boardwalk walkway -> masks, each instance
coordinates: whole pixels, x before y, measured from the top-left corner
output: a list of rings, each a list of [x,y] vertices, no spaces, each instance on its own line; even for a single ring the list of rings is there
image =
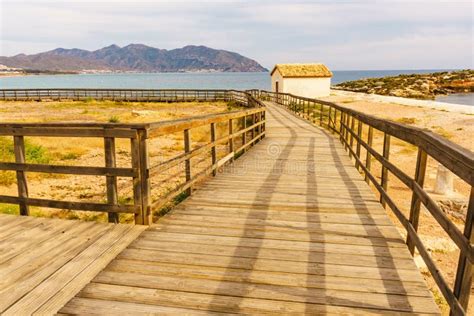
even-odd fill
[[[55,313],[66,303],[112,260],[119,253],[138,237],[145,227],[136,225],[108,224],[67,220],[27,217],[0,214],[0,315],[30,315],[34,313],[42,315],[50,315]]]
[[[354,167],[339,141],[326,131],[310,125],[281,108],[268,104],[266,138],[216,177],[206,182],[189,198],[157,223],[145,231],[123,251],[79,293],[61,309],[60,313],[106,314],[170,313],[189,314],[235,313],[258,314],[264,313],[299,314],[344,313],[357,314],[407,312],[430,314],[439,311],[400,235],[371,191]]]

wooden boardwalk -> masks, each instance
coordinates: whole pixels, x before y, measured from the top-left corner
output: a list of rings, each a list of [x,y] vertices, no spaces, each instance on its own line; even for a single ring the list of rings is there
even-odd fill
[[[50,315],[55,313],[79,291],[119,253],[133,241],[145,228],[145,226],[104,224],[93,222],[27,217],[0,214],[0,315],[28,315],[33,314]]]
[[[144,232],[124,250],[102,271],[59,311],[63,313],[100,314],[128,314],[151,313],[184,314],[220,314],[224,313],[257,314],[267,313],[276,314],[355,314],[408,313],[437,314],[439,311],[402,238],[336,138],[320,128],[314,127],[281,108],[269,104],[267,112],[266,138],[216,177],[207,181],[188,199]]]

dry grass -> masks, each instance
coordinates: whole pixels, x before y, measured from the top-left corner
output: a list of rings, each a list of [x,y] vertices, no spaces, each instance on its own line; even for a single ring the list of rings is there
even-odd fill
[[[277,64],[272,72],[276,69],[278,70],[280,74],[284,77],[332,77],[333,75],[331,71],[323,64],[319,63],[309,64],[298,64]]]
[[[91,99],[81,102],[77,101],[59,102],[0,102],[2,113],[2,121],[15,122],[109,122],[136,123],[169,120],[199,115],[224,112],[237,109],[236,105],[223,102],[156,103],[97,101]],[[99,138],[26,137],[27,163],[47,163],[61,165],[92,166],[104,166],[104,140]],[[46,198],[59,200],[93,202],[105,202],[105,177],[91,176],[74,176],[28,172],[27,176],[30,196],[34,198]],[[151,162],[168,159],[183,152],[183,137],[182,132],[148,140]],[[87,212],[38,208],[31,208],[32,216],[51,216],[61,218],[106,221],[106,214]],[[126,139],[116,139],[117,167],[131,167],[130,141]],[[0,172],[0,189],[3,194],[17,196],[15,172]],[[118,178],[120,204],[130,204],[133,196],[130,178]],[[12,137],[0,137],[0,161],[14,161]],[[209,126],[191,130],[191,139],[194,146],[209,140]],[[18,207],[14,205],[0,204],[0,213],[18,213]],[[133,222],[133,215],[121,214],[120,219],[124,222]],[[224,135],[228,130],[218,125],[218,135]],[[162,178],[153,179],[157,187]],[[163,192],[156,192],[155,198]]]

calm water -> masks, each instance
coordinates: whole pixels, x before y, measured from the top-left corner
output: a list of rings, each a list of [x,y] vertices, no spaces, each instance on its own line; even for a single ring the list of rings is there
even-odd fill
[[[73,75],[36,75],[17,77],[0,77],[0,88],[134,88],[167,89],[177,88],[190,89],[270,89],[270,78],[269,73],[139,73],[135,74],[95,74]],[[374,70],[372,71],[333,71],[334,75],[332,79],[332,84],[364,78],[376,77],[395,76],[401,74],[428,73],[442,70]],[[468,102],[459,98],[460,102]],[[443,102],[453,102],[453,99]]]
[[[460,93],[456,94],[446,95],[437,96],[435,100],[441,102],[452,103],[457,104],[470,105],[474,106],[474,93]]]
[[[164,89],[169,88],[206,89],[270,89],[270,78],[269,73],[140,73],[136,74],[95,74],[73,75],[33,75],[29,76],[0,78],[0,88],[145,88]],[[376,71],[334,71],[333,84],[362,78],[392,76],[401,74],[420,73],[427,73],[436,71],[438,70],[384,70]]]

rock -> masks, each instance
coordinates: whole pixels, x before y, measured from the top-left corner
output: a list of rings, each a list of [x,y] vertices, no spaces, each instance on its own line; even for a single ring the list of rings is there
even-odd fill
[[[454,199],[448,199],[444,200],[441,200],[437,201],[438,206],[439,206],[444,213],[454,217],[464,222],[465,222],[466,212],[467,214],[468,201],[466,200]]]
[[[420,89],[425,90],[423,91],[428,91],[428,93],[430,89],[430,85],[427,83],[422,83],[420,87]]]

